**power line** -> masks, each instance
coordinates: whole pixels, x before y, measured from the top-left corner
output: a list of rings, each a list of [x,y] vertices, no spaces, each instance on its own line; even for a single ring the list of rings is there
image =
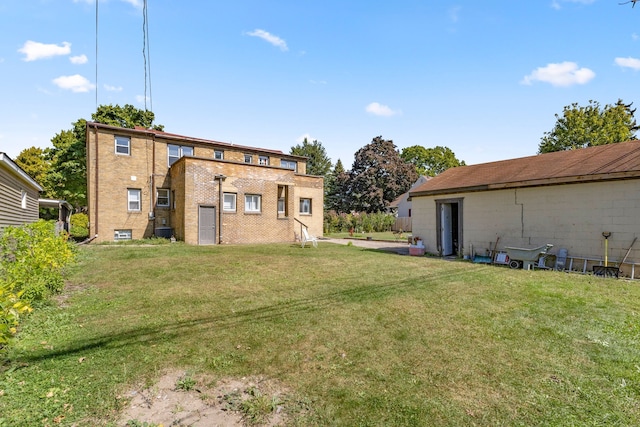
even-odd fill
[[[99,19],[99,15],[98,13],[99,9],[98,5],[100,0],[95,0],[95,33],[95,83],[95,96],[96,112],[98,108],[98,37]]]
[[[143,52],[145,83],[144,96],[145,112],[147,109],[147,91],[149,94],[149,110],[153,111],[152,103],[151,80],[150,48],[149,37],[149,28],[148,9],[147,0],[144,0],[143,7]]]

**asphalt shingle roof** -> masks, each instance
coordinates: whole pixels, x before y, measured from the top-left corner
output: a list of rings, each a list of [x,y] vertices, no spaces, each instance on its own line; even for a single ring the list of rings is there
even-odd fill
[[[549,185],[615,179],[640,178],[640,140],[632,141],[567,151],[555,152],[520,158],[466,166],[461,166],[449,169],[410,191],[410,196],[432,195],[450,193],[545,185]]]

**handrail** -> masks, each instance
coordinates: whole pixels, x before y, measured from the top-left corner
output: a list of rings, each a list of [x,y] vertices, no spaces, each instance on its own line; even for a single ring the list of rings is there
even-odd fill
[[[303,226],[308,229],[309,227],[305,224],[296,218],[294,217],[293,219],[297,222],[301,224]]]

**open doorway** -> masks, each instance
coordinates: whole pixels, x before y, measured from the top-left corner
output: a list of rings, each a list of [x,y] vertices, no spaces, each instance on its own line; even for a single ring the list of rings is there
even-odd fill
[[[462,251],[463,233],[462,220],[463,216],[462,214],[463,198],[451,199],[436,200],[437,233],[438,251],[443,256],[459,255]]]

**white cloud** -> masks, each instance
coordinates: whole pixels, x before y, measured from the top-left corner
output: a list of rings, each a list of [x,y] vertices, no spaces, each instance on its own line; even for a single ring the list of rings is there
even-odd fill
[[[455,6],[448,10],[450,20],[454,23],[458,23],[459,19],[460,12],[462,8],[461,6]]]
[[[595,2],[595,0],[552,0],[551,5],[552,8],[556,10],[561,10],[562,8],[562,3],[575,3],[587,5],[591,4]]]
[[[327,81],[323,80],[311,80],[309,81],[311,84],[320,85],[326,85],[327,83]]]
[[[630,57],[626,58],[625,58],[617,57],[619,58],[615,58],[615,63],[619,66],[625,68],[630,68],[636,70],[640,70],[640,59]]]
[[[71,44],[67,42],[63,42],[62,45],[50,44],[45,44],[28,40],[30,41],[25,42],[24,46],[17,51],[26,55],[23,60],[28,62],[40,59],[50,58],[55,56],[66,55],[70,54],[71,50]]]
[[[69,59],[72,64],[80,65],[88,62],[88,60],[87,56],[83,54],[84,55],[74,56],[70,57]]]
[[[53,79],[53,83],[59,87],[66,90],[71,90],[72,92],[79,93],[87,92],[95,88],[94,84],[90,83],[90,81],[84,77],[78,74],[70,76],[61,76],[55,79]]]
[[[640,38],[638,34],[637,33],[633,33],[631,36],[631,37],[633,41],[637,41]]]
[[[142,0],[121,0],[124,1],[126,3],[128,3],[137,8],[142,9],[143,5],[143,4]]]
[[[530,74],[524,77],[521,83],[526,85],[530,85],[536,81],[548,83],[554,86],[570,86],[576,84],[586,84],[595,77],[595,72],[587,68],[578,68],[577,63],[565,61],[561,63],[553,63],[549,64],[545,67],[540,67],[536,69]]]
[[[104,89],[107,91],[116,92],[120,92],[124,89],[120,86],[118,86],[118,87],[105,84],[104,83]]]
[[[401,114],[401,111],[397,110],[397,111],[392,110],[391,108],[385,105],[380,104],[376,102],[372,102],[366,106],[365,111],[373,115],[389,117],[396,115]]]
[[[246,33],[247,35],[260,38],[275,46],[279,48],[283,51],[288,51],[288,47],[285,41],[279,37],[261,29],[257,29],[253,31]]]
[[[314,138],[312,138],[310,134],[307,133],[300,136],[296,139],[296,142],[301,144],[306,138],[308,142],[312,142],[316,139]]]

